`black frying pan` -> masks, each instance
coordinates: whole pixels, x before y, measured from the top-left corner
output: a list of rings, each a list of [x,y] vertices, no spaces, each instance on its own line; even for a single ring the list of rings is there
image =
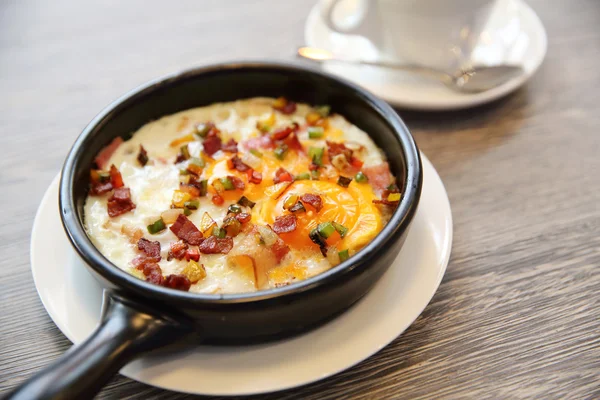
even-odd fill
[[[235,344],[263,341],[296,334],[321,324],[348,308],[365,294],[388,268],[403,244],[420,197],[422,178],[422,169],[418,150],[407,128],[391,107],[359,87],[324,73],[291,65],[257,62],[224,64],[193,69],[151,82],[127,94],[107,107],[84,129],[67,156],[62,173],[59,196],[61,217],[66,232],[73,246],[86,263],[89,270],[105,287],[101,324],[86,341],[72,348],[53,364],[30,379],[8,397],[15,399],[79,399],[91,397],[124,365],[142,353],[191,337],[204,343]],[[369,134],[386,153],[392,171],[403,188],[403,196],[390,221],[373,241],[351,258],[326,272],[289,286],[252,293],[219,295],[197,294],[169,289],[142,281],[113,265],[93,246],[83,227],[83,206],[87,193],[89,172],[96,154],[116,136],[128,139],[139,127],[152,120],[187,109],[227,101],[258,96],[278,97],[284,96],[297,102],[331,105],[332,109]]]

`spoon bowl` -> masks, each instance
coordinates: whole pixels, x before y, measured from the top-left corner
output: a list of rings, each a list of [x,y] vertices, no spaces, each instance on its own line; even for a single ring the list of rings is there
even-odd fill
[[[440,82],[453,91],[464,93],[479,93],[487,91],[502,85],[509,81],[518,77],[524,74],[524,70],[521,66],[504,64],[496,65],[476,65],[453,74],[448,72],[430,67],[415,64],[403,63],[396,63],[384,61],[372,61],[348,58],[338,56],[326,50],[312,47],[300,47],[297,52],[298,57],[321,63],[326,61],[347,63],[348,64],[365,65],[404,71],[416,74]]]

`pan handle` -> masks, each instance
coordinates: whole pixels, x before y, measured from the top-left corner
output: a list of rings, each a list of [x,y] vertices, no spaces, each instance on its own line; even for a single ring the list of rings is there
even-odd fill
[[[29,379],[8,396],[7,399],[20,400],[47,400],[92,398],[124,365],[143,352],[153,350],[175,341],[193,330],[193,326],[189,319],[182,316],[177,316],[148,308],[113,291],[105,290],[103,295],[102,318],[100,324],[88,339],[70,349],[56,361]]]

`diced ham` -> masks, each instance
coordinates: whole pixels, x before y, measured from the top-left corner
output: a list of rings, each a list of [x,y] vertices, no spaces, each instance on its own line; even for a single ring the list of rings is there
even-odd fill
[[[162,286],[177,290],[188,291],[191,285],[191,283],[188,278],[182,275],[176,274],[178,275],[171,274],[166,277],[162,283]]]
[[[234,170],[235,169],[241,172],[245,172],[251,169],[251,167],[245,164],[241,159],[241,158],[236,155],[230,159],[230,160]]]
[[[222,148],[222,143],[221,138],[215,135],[209,135],[204,139],[203,144],[204,152],[209,155],[211,156]]]
[[[373,188],[376,193],[381,194],[390,184],[393,180],[393,176],[390,172],[388,163],[386,162],[374,166],[368,167],[363,168],[363,173],[367,176],[369,183]]]
[[[150,241],[144,238],[139,239],[137,246],[139,250],[145,253],[149,257],[154,259],[158,262],[161,258],[161,247],[160,242],[156,241]]]
[[[279,216],[275,219],[272,230],[278,234],[283,233],[293,232],[296,228],[297,222],[297,218],[295,214],[287,214]]]
[[[322,208],[323,206],[323,202],[322,199],[319,195],[308,193],[301,195],[301,199],[303,203],[311,205],[318,213]]]
[[[228,142],[222,145],[222,149],[224,152],[237,153],[238,151],[238,144],[234,139],[230,139]]]
[[[225,254],[229,253],[233,247],[233,239],[230,237],[226,237],[221,239],[214,236],[210,236],[199,245],[199,251],[204,254],[216,254],[220,253]]]
[[[132,210],[136,208],[135,204],[131,201],[130,189],[125,187],[121,187],[116,189],[115,188],[113,195],[108,199],[107,206],[107,210],[110,217],[115,217],[125,213]]]
[[[110,192],[113,188],[112,183],[109,181],[104,183],[100,182],[96,183],[92,183],[90,190],[90,195],[101,195]]]
[[[185,253],[185,259],[188,261],[192,260],[197,262],[200,258],[200,254],[198,248],[194,247],[191,247],[187,249]]]
[[[201,244],[204,238],[202,234],[194,224],[184,215],[180,214],[174,224],[169,229],[180,239],[191,245],[197,245]]]
[[[95,158],[95,163],[99,169],[104,169],[107,165],[108,161],[112,155],[123,142],[123,139],[120,137],[115,137],[111,143],[103,148],[98,154]]]
[[[227,177],[233,184],[236,190],[242,190],[245,188],[245,184],[240,178],[233,176],[227,176]]]
[[[247,171],[247,175],[249,183],[260,184],[262,181],[262,173],[259,172],[251,169]]]
[[[180,260],[184,258],[185,257],[188,246],[184,241],[180,240],[172,243],[171,242],[167,260],[171,260],[174,258]]]
[[[275,146],[269,135],[265,135],[256,137],[243,142],[243,146],[247,149],[273,149]]]

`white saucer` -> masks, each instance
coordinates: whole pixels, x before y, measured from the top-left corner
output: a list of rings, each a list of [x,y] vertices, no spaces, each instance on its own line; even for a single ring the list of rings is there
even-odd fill
[[[295,338],[267,344],[239,347],[200,346],[184,353],[146,357],[130,364],[120,371],[123,375],[150,385],[181,392],[209,395],[240,395],[270,392],[295,387],[325,378],[353,366],[383,348],[404,331],[418,316],[429,302],[439,285],[449,260],[452,240],[452,222],[450,206],[444,186],[430,162],[423,155],[424,181],[421,202],[405,244],[394,263],[369,294],[344,314],[320,328]],[[45,193],[34,222],[31,243],[31,265],[36,288],[49,315],[69,340],[78,344],[89,336],[99,321],[102,289],[96,280],[89,274],[71,246],[61,226],[57,202],[59,185],[57,176]]]
[[[513,91],[525,83],[536,71],[544,59],[547,48],[547,39],[545,29],[535,12],[523,0],[501,0],[495,7],[475,49],[472,58],[474,64],[517,64],[523,66],[525,73],[521,76],[489,91],[476,94],[464,94],[452,91],[442,84],[417,77],[408,73],[375,67],[349,65],[331,62],[323,64],[323,70],[355,82],[396,106],[405,108],[423,110],[450,110],[471,107],[497,99]],[[338,54],[359,54],[366,59],[375,60],[379,58],[379,53],[369,40],[361,36],[340,34],[332,31],[324,24],[317,4],[310,13],[305,26],[305,41],[307,46],[323,48]]]

